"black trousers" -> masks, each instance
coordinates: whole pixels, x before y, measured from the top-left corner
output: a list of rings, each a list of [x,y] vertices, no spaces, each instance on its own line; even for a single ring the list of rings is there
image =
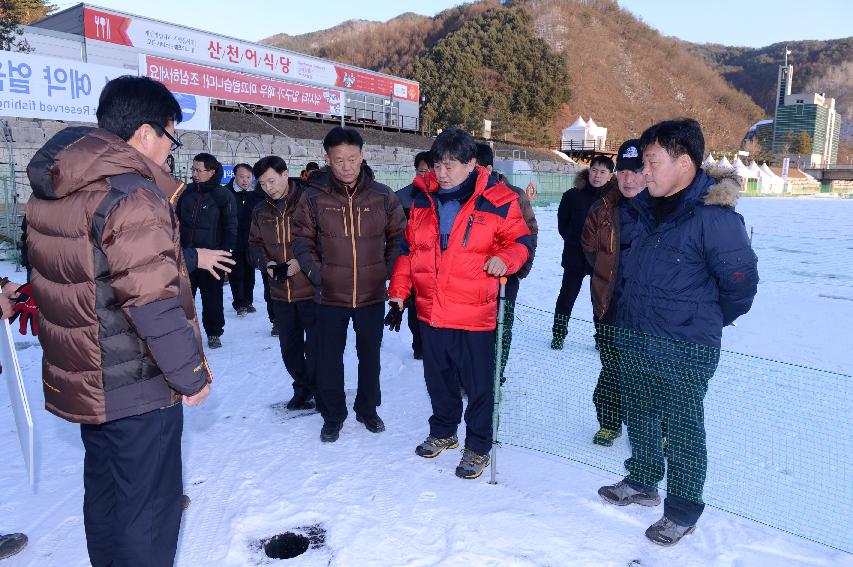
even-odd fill
[[[250,263],[247,251],[234,251],[233,259],[235,263],[229,276],[229,283],[232,293],[232,307],[236,310],[242,308],[247,308],[253,305],[253,293],[255,282],[255,267]]]
[[[81,425],[81,435],[85,450],[84,467],[84,523],[89,556],[93,567],[157,567],[173,565],[182,514],[182,481],[181,438],[183,426],[183,408],[180,403],[169,407],[99,425]]]
[[[221,336],[224,331],[224,324],[223,291],[224,281],[215,279],[207,270],[197,269],[190,274],[190,278],[193,296],[195,297],[197,290],[201,292],[202,310],[202,323],[205,333],[209,336]]]
[[[564,269],[561,287],[556,303],[555,310],[554,322],[552,331],[555,336],[560,336],[565,337],[567,333],[567,325],[586,274],[567,270]]]
[[[520,281],[516,276],[512,275],[507,277],[507,282],[505,286],[505,309],[503,322],[504,324],[501,338],[502,346],[500,365],[500,374],[503,384],[504,372],[509,357],[513,334],[514,316],[515,305],[520,286]]]
[[[265,270],[261,270],[262,281],[264,289],[263,295],[270,323],[275,323],[275,315],[273,305],[273,301],[271,297],[269,281],[269,277]]]
[[[614,325],[616,319],[614,310],[611,308],[602,319],[595,318],[595,340],[601,362],[601,368],[596,386],[592,395],[597,417],[600,427],[616,431],[620,430],[623,421],[620,379],[620,355],[615,343],[615,335],[618,331]]]
[[[415,299],[414,290],[412,290],[412,294],[407,301],[406,305],[407,309],[407,320],[408,326],[412,334],[412,348],[414,353],[422,353],[422,343],[420,333],[420,327],[417,315],[416,303]]]
[[[317,311],[317,304],[312,300],[305,300],[291,303],[274,300],[273,307],[277,326],[279,330],[279,339],[282,358],[286,369],[292,378],[294,395],[308,398],[313,395],[316,370],[317,336],[315,331]]]
[[[424,352],[424,372],[426,384],[432,407],[432,415],[429,419],[430,435],[441,438],[445,438],[455,434],[461,421],[463,404],[460,392],[460,384],[469,398],[465,414],[466,431],[465,448],[479,454],[487,454],[492,448],[492,424],[494,393],[494,365],[495,331],[470,331],[432,327],[420,321]]]
[[[315,394],[319,399],[319,409],[326,422],[343,422],[347,416],[343,357],[346,344],[349,321],[352,320],[356,338],[356,350],[358,358],[358,389],[353,408],[357,416],[370,417],[376,416],[376,408],[381,405],[380,374],[380,350],[384,326],[384,302],[355,308],[322,305],[318,305],[316,330],[318,335],[316,390]]]

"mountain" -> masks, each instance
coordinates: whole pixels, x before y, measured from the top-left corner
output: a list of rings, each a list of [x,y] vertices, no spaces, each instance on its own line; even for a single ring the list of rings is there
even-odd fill
[[[761,48],[735,47],[713,44],[682,43],[688,51],[704,60],[716,70],[731,84],[748,95],[760,105],[770,117],[775,110],[775,93],[778,77],[778,67],[783,64],[786,47],[792,52],[788,60],[794,67],[792,92],[812,92],[823,93],[836,99],[836,107],[843,120],[842,137],[849,141],[853,139],[853,37],[823,41],[796,41],[777,43]]]
[[[473,129],[485,118],[493,120],[493,130],[511,138],[539,141],[557,141],[561,130],[581,115],[609,129],[609,139],[618,140],[637,135],[654,121],[677,116],[693,116],[704,125],[709,148],[736,148],[750,125],[766,115],[754,101],[728,84],[706,61],[690,52],[678,39],[664,37],[611,0],[483,0],[448,9],[431,18],[407,13],[386,22],[350,21],[330,29],[297,36],[276,35],[263,42],[387,73],[418,79],[429,102],[424,112],[432,115],[435,126],[462,125]]]

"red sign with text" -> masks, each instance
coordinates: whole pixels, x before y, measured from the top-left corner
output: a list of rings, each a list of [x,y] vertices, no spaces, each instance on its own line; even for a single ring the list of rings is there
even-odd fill
[[[338,116],[342,114],[342,92],[338,90],[304,85],[240,73],[147,55],[140,55],[140,70],[144,75],[161,82],[172,91],[231,101]]]

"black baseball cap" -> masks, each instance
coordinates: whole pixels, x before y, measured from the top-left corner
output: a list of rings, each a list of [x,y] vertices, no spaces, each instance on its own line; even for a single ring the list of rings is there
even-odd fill
[[[619,149],[616,158],[616,171],[625,170],[638,171],[643,168],[642,152],[639,139],[630,139],[622,143]]]

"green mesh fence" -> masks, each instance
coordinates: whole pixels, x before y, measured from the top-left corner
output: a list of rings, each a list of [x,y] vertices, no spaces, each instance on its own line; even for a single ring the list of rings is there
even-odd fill
[[[851,376],[814,369],[673,340],[562,317],[524,305],[507,305],[504,321],[513,323],[511,344],[505,328],[499,349],[507,352],[499,400],[497,441],[562,457],[613,473],[613,484],[626,476],[639,483],[661,487],[687,507],[700,502],[847,552],[853,552],[853,422],[853,400],[850,395]],[[593,442],[602,425],[622,435],[605,435]],[[556,348],[564,328],[567,332],[560,351]]]

